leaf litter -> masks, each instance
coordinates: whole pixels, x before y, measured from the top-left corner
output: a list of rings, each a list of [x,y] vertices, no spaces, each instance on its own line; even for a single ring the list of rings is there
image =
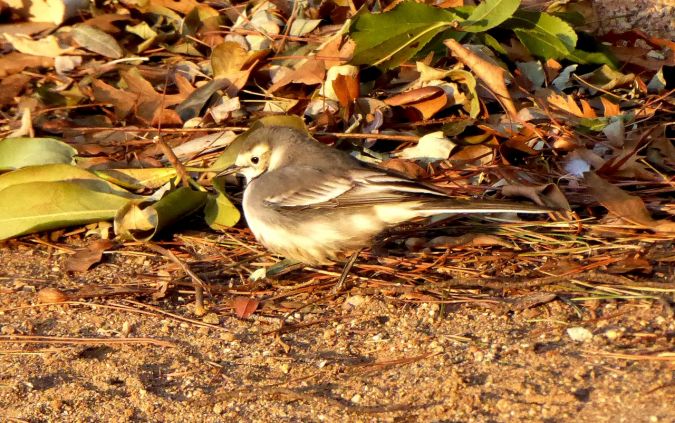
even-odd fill
[[[613,368],[620,361],[672,364],[673,270],[673,213],[672,76],[666,71],[675,59],[673,42],[635,31],[592,38],[564,11],[518,12],[518,1],[494,0],[475,7],[449,1],[443,8],[408,2],[363,6],[327,1],[319,5],[281,2],[240,3],[226,8],[194,2],[124,2],[81,10],[51,32],[15,33],[0,28],[8,54],[1,57],[0,126],[2,225],[4,271],[0,273],[2,341],[11,360],[69,354],[106,354],[107,345],[134,343],[179,348],[185,353],[167,377],[168,388],[158,388],[148,379],[128,378],[168,411],[164,393],[181,391],[170,382],[175,378],[196,383],[194,410],[220,416],[280,405],[308,417],[291,404],[316,404],[328,413],[379,413],[392,418],[419,401],[397,390],[394,402],[387,401],[386,384],[376,382],[380,393],[365,390],[363,374],[396,374],[407,382],[409,366],[440,362],[452,371],[438,387],[400,384],[430,400],[426,393],[440,394],[447,402],[415,411],[419,418],[516,415],[533,416],[512,394],[480,406],[457,392],[480,396],[490,383],[466,383],[480,371],[518,378],[515,368],[501,374],[495,356],[521,353],[536,362],[549,353],[573,366],[581,364],[566,356],[582,350],[566,339],[583,328],[583,355],[635,381],[633,370]],[[349,298],[372,298],[358,303],[328,293],[341,274],[339,267],[280,272],[277,280],[248,278],[279,262],[259,247],[239,219],[240,189],[232,179],[223,187],[211,180],[212,172],[228,165],[242,140],[190,143],[192,138],[228,131],[240,133],[260,125],[289,125],[309,131],[320,141],[440,186],[459,197],[519,197],[569,212],[538,220],[521,220],[518,216],[464,217],[405,225],[362,254],[352,269]],[[198,356],[195,348],[176,346],[175,337],[194,341],[213,356],[223,341],[241,366],[264,363],[273,370],[251,378],[237,370],[249,390],[234,390],[231,380],[209,400],[203,394],[214,388],[193,381],[192,370],[222,376],[226,361]],[[506,388],[527,394],[537,416],[565,415],[587,396],[582,389],[611,389],[609,378],[579,388],[577,375],[566,375],[577,393],[555,405],[539,399],[527,385]],[[307,340],[317,348],[337,351],[347,344],[359,351],[359,359],[325,355],[310,347],[310,363],[297,358]],[[118,245],[103,238],[116,214],[116,234],[125,233],[138,240]],[[515,329],[531,333],[520,340],[535,347],[516,346],[494,331]],[[66,322],[45,330],[30,325],[40,316],[65,315]],[[649,392],[666,395],[673,383],[656,376]],[[336,390],[301,389],[300,379],[319,385],[338,380]],[[67,395],[49,409],[54,416],[73,407]],[[141,197],[155,204],[126,217]],[[667,420],[668,410],[655,406],[641,410]],[[422,339],[413,322],[428,325],[433,336]],[[22,255],[42,266],[37,275],[18,258]],[[76,315],[81,311],[96,323],[91,333]],[[141,399],[130,412],[140,417],[149,412]],[[395,334],[383,319],[411,328]],[[646,325],[625,316],[637,309]],[[207,341],[200,331],[217,331],[218,338]],[[250,338],[259,328],[275,337]],[[614,412],[628,413],[629,396]],[[550,332],[553,337],[542,341],[535,332]],[[537,389],[552,393],[556,386],[549,383]],[[640,370],[667,373],[667,366]],[[499,321],[505,312],[514,316],[512,322]],[[31,418],[16,408],[15,418]],[[85,332],[68,333],[68,324]],[[466,318],[479,313],[476,325]],[[163,357],[149,347],[150,357]]]

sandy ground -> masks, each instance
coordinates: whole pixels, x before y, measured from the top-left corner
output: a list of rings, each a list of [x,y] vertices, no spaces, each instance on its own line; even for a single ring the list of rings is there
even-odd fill
[[[559,300],[515,311],[473,301],[455,304],[413,303],[358,284],[347,294],[300,309],[288,325],[280,326],[280,313],[264,307],[248,319],[238,319],[230,306],[232,295],[218,294],[208,298],[209,314],[196,318],[191,294],[172,289],[164,298],[130,294],[88,299],[54,305],[38,305],[36,292],[48,286],[68,292],[86,287],[143,287],[165,262],[161,257],[113,253],[90,272],[71,276],[62,270],[67,255],[44,245],[11,243],[0,249],[0,412],[6,421],[207,421],[380,421],[497,422],[502,421],[675,422],[675,394],[674,365],[675,323],[662,303],[651,299],[623,301],[584,301],[576,307]],[[52,336],[51,341],[33,344],[9,342],[14,335]],[[293,284],[287,280],[265,288],[275,295]],[[582,338],[574,341],[567,331],[572,327]],[[298,305],[291,300],[279,303],[289,309]]]

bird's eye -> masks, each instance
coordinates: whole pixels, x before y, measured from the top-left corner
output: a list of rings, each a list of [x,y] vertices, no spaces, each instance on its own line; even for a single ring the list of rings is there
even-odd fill
[[[255,156],[253,156],[253,158],[252,156],[250,160],[251,162],[251,163],[255,165],[259,163],[259,157]]]

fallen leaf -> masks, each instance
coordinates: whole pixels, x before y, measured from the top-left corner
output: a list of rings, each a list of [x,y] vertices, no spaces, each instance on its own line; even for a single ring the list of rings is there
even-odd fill
[[[60,303],[70,300],[69,296],[62,291],[56,288],[47,287],[42,289],[38,291],[37,296],[38,302],[44,304],[49,304]]]
[[[28,68],[49,68],[54,66],[54,58],[52,57],[37,56],[16,52],[12,52],[0,56],[0,78],[5,78],[6,76],[18,73]]]
[[[37,40],[32,40],[31,38],[24,36],[16,36],[5,33],[3,35],[8,42],[14,47],[14,49],[22,53],[38,56],[52,57],[53,58],[61,55],[72,50],[72,48],[61,48],[57,39],[54,35],[50,35]]]
[[[1,79],[0,82],[0,106],[12,104],[14,101],[14,97],[18,96],[25,88],[28,88],[28,84],[31,79],[30,76],[22,74],[14,74]]]
[[[308,85],[317,85],[323,83],[326,70],[324,61],[310,56],[306,61],[271,85],[268,90],[272,93],[291,83],[296,83]]]
[[[495,95],[497,100],[504,108],[509,116],[513,119],[517,119],[518,112],[505,84],[507,74],[505,70],[499,66],[491,63],[472,51],[463,46],[454,39],[448,39],[443,42],[453,53],[457,58],[474,72],[478,78],[482,80],[490,89]]]
[[[560,189],[553,183],[536,186],[510,185],[506,185],[502,187],[502,194],[508,197],[524,197],[530,199],[538,205],[549,207],[555,210],[571,210],[569,203]]]
[[[116,59],[122,58],[124,54],[122,49],[117,42],[115,38],[99,29],[85,24],[80,24],[75,26],[71,32],[74,40],[82,47],[88,50],[109,58]]]
[[[103,103],[108,103],[112,105],[117,119],[121,120],[127,117],[133,110],[138,96],[130,92],[113,87],[100,80],[95,80],[92,85],[94,99],[98,102]]]
[[[0,202],[4,205],[0,210],[0,239],[5,239],[25,234],[91,223],[110,219],[114,216],[118,209],[128,202],[128,198],[105,192],[92,191],[86,183],[57,181],[55,182],[33,182],[9,186],[0,192]]]
[[[232,301],[232,306],[235,312],[236,316],[242,319],[245,319],[251,316],[257,309],[260,303],[260,301],[256,299],[244,296],[236,296]]]
[[[36,0],[28,1],[10,0],[7,2],[21,14],[28,17],[30,21],[45,22],[51,22],[57,25],[72,17],[76,16],[86,10],[89,5],[89,0]]]
[[[394,158],[392,159],[386,160],[380,163],[380,166],[386,169],[393,170],[406,176],[412,179],[419,179],[423,178],[427,176],[427,172],[420,166],[410,160],[406,160]]]
[[[429,86],[422,88],[416,89],[399,94],[384,100],[387,105],[403,107],[407,113],[410,120],[415,121],[428,119],[441,110],[448,104],[448,99],[443,89],[435,86]]]
[[[450,248],[462,246],[499,246],[512,249],[515,246],[499,237],[486,234],[465,234],[456,237],[446,236],[441,236],[431,239],[426,246],[438,248],[439,247]]]
[[[68,272],[84,272],[90,269],[94,264],[99,263],[105,250],[108,250],[115,245],[114,241],[103,239],[92,242],[84,248],[79,249],[65,261],[65,270]]]
[[[651,216],[641,198],[627,193],[621,189],[601,178],[593,172],[587,172],[585,176],[584,180],[597,201],[611,212],[626,221],[658,232],[675,232],[675,222],[667,220],[654,220]]]
[[[147,206],[147,201],[130,201],[118,210],[114,218],[114,232],[123,239],[132,239],[138,241],[148,241],[163,229],[193,213],[202,208],[207,199],[207,193],[200,191],[195,191],[185,187],[181,187],[166,195],[156,203]]]
[[[56,163],[73,163],[74,157],[77,152],[74,148],[59,140],[52,138],[8,138],[0,141],[0,170],[10,170],[28,166]]]
[[[420,160],[426,162],[430,162],[447,159],[452,151],[457,145],[445,137],[442,131],[438,131],[426,135],[420,138],[418,142],[415,146],[407,148],[401,151],[398,156],[402,158]]]
[[[602,114],[606,117],[617,116],[621,114],[620,106],[611,101],[604,96],[601,96],[600,99],[604,109],[604,114]]]

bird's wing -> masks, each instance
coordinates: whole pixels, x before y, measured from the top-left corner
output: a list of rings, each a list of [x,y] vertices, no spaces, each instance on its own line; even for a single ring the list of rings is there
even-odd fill
[[[288,186],[289,189],[266,196],[264,201],[268,206],[283,208],[303,207],[322,208],[348,207],[415,200],[431,196],[436,198],[447,196],[443,192],[437,189],[385,171],[362,168],[338,170],[326,173],[313,168],[305,167],[295,167],[292,171],[280,172],[277,176],[277,186]]]

